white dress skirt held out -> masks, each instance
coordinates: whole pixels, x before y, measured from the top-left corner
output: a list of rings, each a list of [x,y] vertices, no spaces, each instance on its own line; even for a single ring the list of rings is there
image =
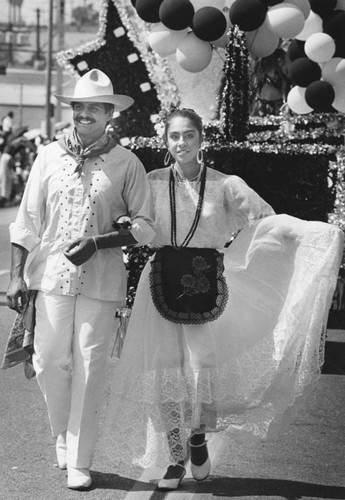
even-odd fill
[[[225,310],[217,320],[201,325],[183,325],[166,321],[154,306],[150,293],[149,276],[151,264],[147,263],[141,276],[122,354],[115,369],[101,446],[118,470],[133,463],[145,467],[156,465],[161,467],[185,458],[187,440],[192,430],[198,429],[207,432],[224,432],[236,436],[270,437],[280,428],[288,410],[302,402],[318,380],[323,362],[325,335],[328,313],[336,283],[343,249],[343,232],[336,226],[316,221],[306,221],[286,215],[276,215],[270,206],[239,178],[208,169],[202,214],[190,247],[216,248],[224,253],[225,275],[230,295]],[[152,245],[158,247],[171,244],[169,193],[169,169],[165,168],[149,173],[157,233]],[[175,171],[176,184],[177,242],[182,242],[194,220],[200,181],[187,182],[179,171]],[[224,246],[241,230],[229,247]],[[167,434],[170,430],[171,445],[169,450]]]

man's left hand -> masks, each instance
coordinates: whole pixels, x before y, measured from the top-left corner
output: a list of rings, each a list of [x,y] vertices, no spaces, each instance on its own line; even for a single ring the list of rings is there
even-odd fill
[[[79,266],[83,264],[90,259],[93,254],[95,253],[96,249],[95,243],[93,238],[79,238],[73,242],[65,249],[64,254],[74,265]]]

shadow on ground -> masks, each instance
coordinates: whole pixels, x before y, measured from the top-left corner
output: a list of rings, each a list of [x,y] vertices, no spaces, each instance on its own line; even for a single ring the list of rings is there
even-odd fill
[[[345,487],[323,485],[303,482],[274,479],[252,478],[232,478],[220,476],[211,476],[200,484],[191,479],[184,480],[180,489],[176,491],[176,494],[195,493],[209,496],[230,498],[235,497],[252,497],[256,496],[271,497],[280,497],[289,500],[297,500],[302,498],[309,499],[335,499],[344,500],[345,496]],[[155,484],[150,483],[130,481],[126,478],[114,474],[97,472],[92,472],[93,485],[92,489],[112,489],[117,490],[121,489],[129,491],[135,485],[135,491],[153,491],[150,500],[156,500],[163,499],[169,492],[154,490]]]
[[[89,490],[93,490],[97,489],[100,490],[104,489],[108,490],[110,489],[127,491],[131,491],[135,486],[135,490],[140,491],[149,491],[154,489],[154,486],[146,482],[138,481],[124,477],[111,473],[105,473],[97,471],[91,471],[92,481],[92,486]]]

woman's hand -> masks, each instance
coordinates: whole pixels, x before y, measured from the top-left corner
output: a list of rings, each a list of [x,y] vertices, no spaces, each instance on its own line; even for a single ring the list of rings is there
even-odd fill
[[[131,225],[132,224],[131,219],[129,216],[125,215],[121,216],[112,224],[114,229],[118,231],[120,235],[127,235],[130,233]]]
[[[97,251],[95,240],[91,237],[83,238],[78,239],[73,242],[65,249],[64,254],[74,265],[79,266],[83,264],[91,258],[91,256]]]

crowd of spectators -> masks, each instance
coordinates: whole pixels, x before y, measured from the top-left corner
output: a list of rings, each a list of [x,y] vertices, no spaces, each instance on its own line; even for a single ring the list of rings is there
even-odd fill
[[[0,208],[6,207],[19,204],[27,180],[33,163],[40,147],[49,141],[40,129],[28,130],[28,127],[24,127],[14,128],[13,124],[14,118],[14,114],[11,110],[2,120],[0,127]],[[70,125],[66,123],[62,123],[55,126],[55,135],[53,140],[58,138],[60,132]]]

